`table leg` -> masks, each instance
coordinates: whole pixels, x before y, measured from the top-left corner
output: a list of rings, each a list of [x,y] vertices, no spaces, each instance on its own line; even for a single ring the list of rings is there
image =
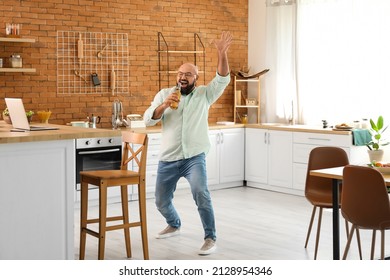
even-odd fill
[[[340,258],[340,237],[339,230],[340,232],[339,225],[339,181],[336,179],[332,179],[333,200],[333,259],[335,260],[339,260]]]

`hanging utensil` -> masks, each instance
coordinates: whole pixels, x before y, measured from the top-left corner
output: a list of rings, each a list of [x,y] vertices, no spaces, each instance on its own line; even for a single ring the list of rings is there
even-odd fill
[[[81,68],[82,60],[84,56],[83,57],[84,51],[83,41],[82,39],[82,35],[80,32],[79,37],[77,44],[78,48],[78,54],[77,52],[79,63],[80,68]]]
[[[100,50],[97,54],[97,56],[100,60],[103,56],[103,54],[105,50],[110,44],[111,43],[107,43],[102,50]]]
[[[85,83],[88,83],[88,81],[82,76],[78,70],[74,70],[74,73],[75,75],[83,80],[84,80]]]

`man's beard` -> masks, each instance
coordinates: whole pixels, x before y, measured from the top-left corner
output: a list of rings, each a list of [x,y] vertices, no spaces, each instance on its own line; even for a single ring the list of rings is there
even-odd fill
[[[181,94],[183,95],[187,95],[189,94],[194,90],[195,86],[195,82],[191,84],[187,84],[187,86],[185,87],[181,87]]]

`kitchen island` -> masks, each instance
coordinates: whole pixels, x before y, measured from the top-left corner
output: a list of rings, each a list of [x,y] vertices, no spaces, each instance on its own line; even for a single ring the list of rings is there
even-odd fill
[[[54,130],[27,132],[10,132],[12,126],[0,120],[0,259],[16,260],[20,259],[27,260],[74,259],[74,221],[75,159],[75,139],[82,138],[110,137],[122,135],[120,130],[82,128],[60,125],[58,130]]]

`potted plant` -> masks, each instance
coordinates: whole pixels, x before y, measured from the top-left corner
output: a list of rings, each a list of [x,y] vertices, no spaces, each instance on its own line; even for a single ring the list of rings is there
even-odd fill
[[[29,122],[33,121],[32,120],[32,116],[33,118],[34,113],[31,109],[30,111],[26,111],[26,115]]]
[[[366,144],[369,150],[368,151],[370,159],[370,162],[377,161],[381,161],[383,157],[384,152],[381,148],[381,147],[389,144],[389,142],[384,142],[383,137],[382,137],[388,126],[384,126],[384,121],[382,116],[379,116],[376,122],[374,122],[371,118],[370,121],[370,126],[371,126],[369,130],[370,134],[371,134],[372,140]]]
[[[7,123],[10,124],[12,124],[11,117],[10,119],[8,108],[5,108],[2,113],[3,120]],[[35,114],[34,111],[30,110],[31,111],[26,111],[26,115],[29,122],[33,121],[32,120],[32,116]]]
[[[9,114],[8,108],[5,108],[3,112],[2,111],[2,116],[4,121],[9,124],[11,124],[11,120]]]

